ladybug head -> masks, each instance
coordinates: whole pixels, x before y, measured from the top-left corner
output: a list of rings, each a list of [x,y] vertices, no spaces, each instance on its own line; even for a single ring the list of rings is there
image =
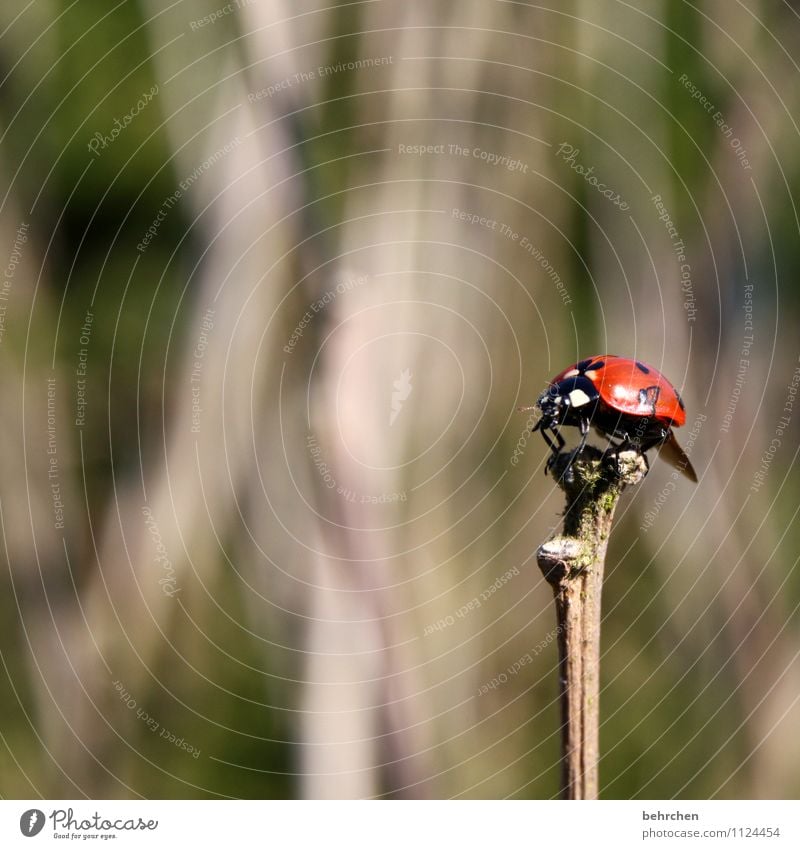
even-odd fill
[[[542,413],[536,429],[551,429],[556,425],[567,424],[576,425],[581,421],[590,419],[594,412],[600,397],[597,389],[592,380],[582,375],[572,375],[556,383],[551,383],[548,387],[538,398],[535,405]]]
[[[568,396],[562,395],[557,385],[551,384],[545,391],[541,393],[536,402],[535,407],[539,409],[541,415],[533,430],[548,429],[561,420],[566,413],[569,407],[569,400]]]

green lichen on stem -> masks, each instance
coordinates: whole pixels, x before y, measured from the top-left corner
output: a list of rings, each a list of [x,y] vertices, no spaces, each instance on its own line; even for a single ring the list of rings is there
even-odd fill
[[[599,661],[602,581],[606,552],[615,510],[620,496],[626,487],[642,480],[648,470],[644,459],[637,452],[621,452],[613,464],[599,449],[587,446],[574,461],[570,453],[557,454],[551,465],[551,472],[565,494],[564,533],[545,542],[537,551],[537,562],[544,576],[553,588],[556,602],[562,732],[562,796],[568,799],[596,799],[598,794],[599,726]]]

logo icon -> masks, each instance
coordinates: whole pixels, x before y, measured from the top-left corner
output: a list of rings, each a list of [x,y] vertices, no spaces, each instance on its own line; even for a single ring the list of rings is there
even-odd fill
[[[44,826],[45,822],[45,816],[42,810],[36,809],[29,809],[23,813],[20,819],[20,829],[22,834],[28,837],[32,837],[38,835]]]
[[[394,391],[392,393],[391,399],[390,426],[393,424],[402,408],[403,402],[409,398],[413,388],[411,382],[412,375],[409,369],[405,369],[400,374],[397,380],[393,382]]]

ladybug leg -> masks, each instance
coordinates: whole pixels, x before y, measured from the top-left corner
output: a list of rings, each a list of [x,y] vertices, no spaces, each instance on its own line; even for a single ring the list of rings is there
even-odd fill
[[[545,469],[545,474],[547,474],[554,460],[563,448],[565,441],[563,437],[555,426],[548,428],[555,438],[556,442],[549,436],[546,428],[541,428],[541,432],[543,437],[551,451],[551,455]]]
[[[643,441],[641,444],[641,451],[643,452],[655,447],[659,446],[669,437],[669,431],[662,428],[659,435]]]
[[[581,438],[577,447],[570,453],[570,457],[563,474],[568,483],[572,483],[573,478],[572,467],[574,462],[578,458],[585,447],[589,431],[589,420],[583,417],[579,422]],[[562,445],[563,447],[563,438]]]
[[[632,440],[627,433],[618,444],[609,439],[609,446],[613,448],[614,452],[610,456],[612,460],[614,470],[616,474],[620,474],[619,460],[618,456],[620,452],[629,451],[636,451],[642,458],[645,464],[646,474],[650,472],[650,466],[646,451],[660,444],[665,437],[665,435],[656,438],[643,441]]]
[[[574,452],[576,457],[582,452],[585,447],[590,427],[588,419],[582,418],[579,423],[581,435],[581,439],[577,448]]]
[[[615,474],[619,475],[620,471],[618,455],[621,451],[629,450],[633,445],[627,436],[615,443],[610,437],[605,454]]]
[[[653,448],[660,446],[669,435],[668,431],[662,428],[659,435],[644,441],[639,445],[639,450],[644,460],[647,472],[649,472],[650,468],[649,460],[645,452]]]
[[[616,475],[620,474],[619,458],[618,455],[623,445],[610,442],[609,446],[612,450],[608,456],[609,456],[610,463],[613,470]]]
[[[557,454],[559,452],[560,448],[547,433],[547,429],[543,428],[542,427],[541,432],[542,436],[553,454]],[[563,443],[563,437],[560,437],[560,434],[554,429],[552,429],[553,434]]]

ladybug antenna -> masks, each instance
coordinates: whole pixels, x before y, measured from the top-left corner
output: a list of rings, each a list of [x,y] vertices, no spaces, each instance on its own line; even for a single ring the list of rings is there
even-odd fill
[[[538,405],[531,406],[522,406],[517,408],[517,412],[526,412],[535,411],[540,409]],[[531,429],[531,433],[535,432],[540,429],[543,420],[541,416],[539,418]]]

